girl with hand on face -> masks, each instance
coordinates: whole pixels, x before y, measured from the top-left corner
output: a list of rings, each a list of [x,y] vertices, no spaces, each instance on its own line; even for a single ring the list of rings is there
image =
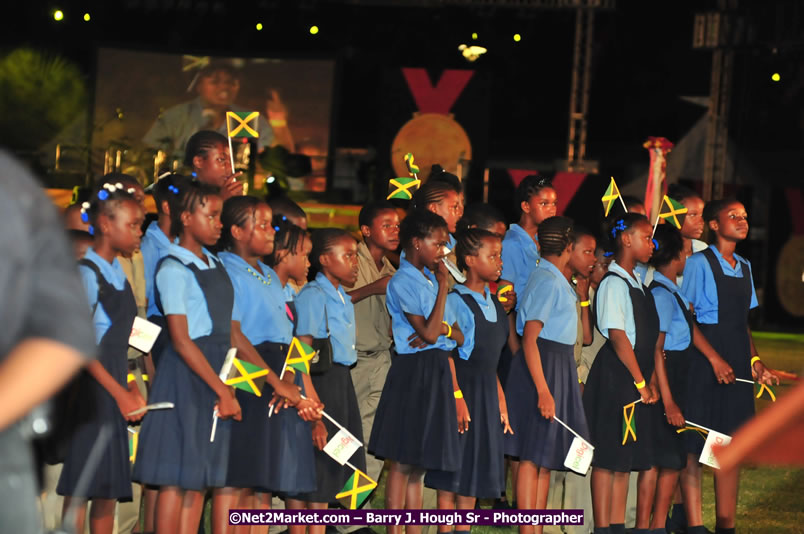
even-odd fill
[[[595,528],[596,533],[624,533],[625,508],[630,472],[648,470],[653,466],[650,423],[646,405],[658,401],[658,392],[653,381],[655,354],[663,348],[658,342],[659,322],[652,296],[634,275],[637,262],[647,263],[653,252],[652,227],[642,214],[630,213],[611,218],[607,232],[615,251],[614,258],[595,295],[595,309],[598,329],[608,340],[592,363],[583,394],[583,402],[594,449],[591,478]],[[640,439],[620,431],[624,416],[624,407],[637,401],[631,412]]]
[[[192,168],[192,175],[198,180],[203,183],[220,188],[220,194],[223,200],[236,196],[244,195],[244,185],[238,179],[242,174],[241,170],[233,174],[229,150],[228,139],[223,135],[217,132],[209,130],[203,130],[196,133],[188,140],[185,152],[185,166]]]
[[[406,254],[388,285],[386,303],[391,317],[397,354],[392,361],[375,417],[368,449],[374,456],[391,460],[386,489],[386,507],[390,509],[420,509],[422,504],[422,481],[425,470],[455,471],[460,465],[459,433],[465,431],[470,421],[466,403],[461,393],[450,352],[464,341],[452,310],[447,307],[448,271],[442,261],[448,238],[447,223],[439,216],[427,210],[414,210],[401,222],[400,242]],[[406,526],[408,534],[418,534],[422,528],[415,526]],[[388,526],[390,534],[399,534],[401,526]]]

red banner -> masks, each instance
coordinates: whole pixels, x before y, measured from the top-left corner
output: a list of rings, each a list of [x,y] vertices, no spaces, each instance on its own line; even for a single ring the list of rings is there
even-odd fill
[[[432,84],[425,68],[402,68],[402,72],[414,98],[419,111],[423,113],[431,113],[448,114],[453,105],[474,74],[474,71],[449,69],[444,71],[435,87]]]

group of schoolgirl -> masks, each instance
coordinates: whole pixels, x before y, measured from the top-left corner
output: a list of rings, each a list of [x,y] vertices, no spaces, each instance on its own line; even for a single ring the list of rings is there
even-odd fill
[[[751,389],[729,383],[754,373],[767,382],[770,373],[757,358],[747,325],[747,310],[756,305],[749,263],[733,253],[735,244],[747,235],[746,210],[736,201],[713,201],[704,213],[716,243],[684,264],[688,248],[666,224],[657,231],[654,281],[648,291],[635,273],[638,264],[650,261],[655,247],[647,218],[633,213],[612,218],[608,231],[615,257],[595,294],[594,325],[607,341],[592,364],[582,399],[574,355],[577,341],[592,342],[588,279],[595,267],[595,246],[578,246],[592,235],[575,229],[570,219],[555,216],[556,192],[547,180],[529,176],[517,189],[521,220],[505,232],[505,221],[487,206],[471,206],[464,212],[460,182],[440,170],[418,192],[397,233],[391,205],[364,207],[375,219],[361,221],[362,247],[347,232],[330,228],[313,233],[312,241],[304,229],[257,198],[234,196],[224,202],[220,190],[232,176],[204,177],[206,152],[199,150],[195,180],[172,175],[156,183],[157,217],[142,239],[149,318],[164,327],[165,336],[154,350],[156,365],[148,402],[174,402],[175,409],[149,412],[142,422],[137,460],[130,475],[125,426],[145,401],[126,383],[125,354],[136,307],[117,259],[138,247],[143,210],[128,187],[103,182],[84,206],[95,239],[81,266],[101,348],[101,360],[90,367],[96,404],[103,406],[72,443],[58,492],[94,501],[89,521],[95,532],[110,532],[115,501],[131,498],[131,479],[157,491],[154,526],[156,532],[197,532],[206,492],[213,491],[212,531],[229,532],[228,508],[269,508],[271,492],[285,496],[287,508],[326,508],[352,473],[320,451],[338,428],[320,418],[322,408],[362,442],[367,421],[361,415],[350,368],[360,369],[354,301],[385,294],[395,348],[366,441],[368,453],[388,462],[386,508],[421,508],[422,483],[438,490],[439,508],[474,508],[476,498],[498,498],[505,494],[505,455],[517,461],[515,490],[521,508],[545,508],[551,470],[567,470],[562,464],[573,436],[554,421],[555,415],[596,447],[591,480],[596,532],[622,532],[628,472],[661,468],[656,501],[639,507],[637,528],[663,527],[679,470],[685,468],[684,499],[690,531],[700,526],[700,466],[682,460],[700,446],[685,432],[686,445],[666,428],[697,416],[699,424],[729,434],[753,412]],[[244,360],[267,369],[274,397],[258,397],[226,386],[217,374],[230,347]],[[293,335],[312,347],[329,337],[332,367],[313,377],[282,368]],[[87,489],[75,496],[77,480],[100,427],[113,423],[115,430]],[[737,479],[717,476],[719,529],[733,528]],[[380,270],[396,244],[402,251],[397,272],[354,290],[364,264]],[[635,416],[642,439],[622,445],[620,430],[622,406],[638,399]],[[467,279],[454,286],[444,260],[453,256]],[[657,477],[640,479],[639,499],[651,501]],[[700,329],[694,326],[680,292],[694,305]],[[497,371],[506,345],[511,356],[501,380]],[[307,281],[310,263],[315,275],[296,296],[291,283]],[[359,470],[367,469],[363,449],[350,460]],[[677,302],[665,298],[658,312],[653,296],[665,292]],[[692,343],[708,360],[689,355],[686,347]],[[685,275],[681,291],[672,281],[683,271]],[[661,392],[665,415],[653,407]],[[508,280],[514,289],[495,296]],[[268,418],[269,404],[279,412]]]

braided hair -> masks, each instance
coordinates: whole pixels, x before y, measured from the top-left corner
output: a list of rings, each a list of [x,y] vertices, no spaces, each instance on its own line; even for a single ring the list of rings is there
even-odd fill
[[[320,256],[331,251],[336,242],[340,239],[347,237],[354,239],[352,235],[345,230],[338,228],[323,228],[315,231],[312,236],[312,250],[309,257],[311,265],[307,280],[311,282],[322,269],[320,261]]]
[[[205,205],[208,196],[220,196],[220,188],[194,180],[189,180],[179,189],[178,198],[175,203],[176,209],[171,208],[170,218],[171,222],[171,234],[177,236],[181,234],[183,230],[183,226],[181,218],[183,212],[188,212],[193,213],[199,205]]]
[[[265,257],[265,263],[274,269],[286,255],[296,253],[302,245],[307,234],[305,230],[291,222],[286,215],[275,213],[273,215],[272,224],[275,231],[273,252]]]
[[[184,162],[187,167],[194,168],[193,160],[197,156],[206,156],[208,151],[220,145],[227,146],[227,138],[221,134],[217,132],[209,130],[201,130],[191,136],[186,145],[185,152],[185,158]]]
[[[515,195],[516,204],[519,211],[522,211],[521,206],[523,202],[528,202],[534,196],[538,194],[544,189],[553,188],[552,179],[534,174],[525,177],[516,188]]]
[[[662,224],[657,227],[653,238],[655,247],[654,252],[649,262],[653,266],[658,269],[667,265],[677,258],[683,252],[684,242],[681,232],[672,224]]]
[[[611,252],[616,253],[622,246],[621,236],[628,232],[637,224],[641,222],[648,223],[648,219],[643,215],[632,211],[622,215],[611,215],[605,224],[604,235],[605,248],[607,252]],[[541,232],[540,234],[540,242],[541,240]]]
[[[85,223],[89,224],[89,233],[94,235],[99,215],[104,215],[111,219],[114,219],[116,210],[126,201],[130,201],[137,202],[134,196],[135,191],[134,187],[125,185],[121,182],[110,182],[101,180],[98,184],[88,201],[84,201],[81,205],[81,220]]]
[[[228,199],[223,203],[223,207],[221,215],[221,222],[223,226],[219,240],[215,247],[215,251],[231,250],[234,246],[234,239],[231,232],[233,227],[236,226],[241,228],[245,227],[248,221],[255,222],[255,212],[258,205],[263,202],[256,197],[242,196],[236,196]]]
[[[569,245],[575,242],[572,219],[564,216],[554,216],[546,219],[539,225],[539,239],[540,255],[544,256],[553,255],[559,255],[564,252]]]
[[[682,202],[687,199],[692,198],[702,198],[699,194],[693,190],[679,183],[675,183],[668,186],[667,196],[679,202]]]
[[[460,231],[456,235],[456,242],[455,251],[458,269],[467,270],[466,261],[466,256],[476,256],[479,250],[483,245],[483,240],[487,238],[495,239],[499,241],[500,237],[496,234],[484,229],[478,228],[471,228]]]
[[[412,246],[413,238],[423,239],[431,235],[436,229],[442,228],[447,232],[447,223],[441,216],[427,210],[416,210],[406,216],[401,223],[399,235],[400,243],[403,249],[407,249]]]
[[[294,218],[306,220],[307,216],[303,209],[298,204],[288,197],[284,195],[280,196],[270,197],[267,202],[274,215],[283,215],[287,218]]]
[[[465,210],[463,216],[457,223],[457,231],[466,230],[470,228],[478,228],[490,231],[497,223],[501,223],[505,224],[505,218],[499,210],[490,204],[480,203],[476,203],[468,206]]]
[[[185,187],[189,181],[188,177],[178,174],[170,174],[158,180],[155,184],[153,190],[153,194],[156,207],[158,213],[162,214],[162,204],[167,201],[168,204],[170,214],[177,208],[180,190]]]
[[[451,191],[460,194],[462,191],[461,183],[456,176],[445,172],[441,166],[436,164],[432,166],[430,176],[426,183],[419,188],[413,196],[411,203],[411,210],[426,210],[430,205],[440,203]]]

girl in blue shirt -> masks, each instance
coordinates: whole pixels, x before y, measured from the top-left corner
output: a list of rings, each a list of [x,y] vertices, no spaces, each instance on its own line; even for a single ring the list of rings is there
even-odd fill
[[[297,337],[307,345],[314,346],[314,340],[329,338],[332,350],[332,365],[321,373],[312,375],[313,385],[328,414],[342,425],[359,441],[363,442],[362,423],[350,370],[357,360],[354,306],[342,286],[354,287],[358,272],[357,242],[348,232],[335,228],[324,228],[313,233],[311,259],[313,278],[299,293],[296,299],[297,322]],[[326,509],[354,472],[351,468],[339,464],[322,451],[328,440],[340,430],[329,421],[318,420],[315,424],[312,437],[316,446],[315,457],[317,489],[301,496],[311,509]],[[362,446],[348,461],[365,473],[365,450]],[[309,528],[311,533],[323,533],[324,529],[323,525]]]
[[[133,195],[133,188],[126,188],[123,184],[106,182],[82,205],[82,219],[90,223],[95,242],[80,263],[79,269],[93,313],[93,320],[98,346],[98,360],[91,362],[76,382],[75,427],[70,436],[57,492],[65,496],[64,511],[68,510],[73,499],[81,500],[74,518],[75,532],[83,532],[87,500],[91,500],[90,525],[92,532],[112,534],[116,501],[130,501],[132,497],[126,421],[138,421],[143,415],[131,416],[127,414],[144,406],[145,402],[135,384],[127,386],[127,358],[128,342],[137,309],[133,293],[117,258],[118,254],[132,254],[139,246],[144,213]],[[93,447],[105,427],[111,429],[111,437],[104,444],[99,462],[93,469],[88,485],[81,494],[77,494],[79,479],[83,473]]]
[[[652,227],[642,214],[628,213],[611,218],[608,231],[615,253],[614,258],[595,295],[595,308],[598,329],[607,340],[592,364],[583,393],[583,401],[594,451],[592,463],[592,490],[595,532],[624,532],[625,507],[630,472],[646,470],[652,468],[652,456],[650,420],[646,405],[657,402],[659,396],[652,381],[656,351],[662,352],[662,345],[658,343],[659,321],[651,293],[644,288],[635,275],[636,262],[647,263],[653,251]],[[637,441],[623,432],[624,406],[631,404],[640,399],[631,412],[637,431]]]
[[[587,440],[589,435],[582,403],[574,357],[574,348],[578,334],[577,294],[563,273],[571,255],[574,241],[571,219],[564,217],[551,217],[541,223],[540,228],[542,260],[530,275],[517,315],[517,330],[522,336],[522,349],[515,355],[506,387],[506,397],[517,400],[511,407],[511,423],[517,434],[506,436],[505,453],[520,460],[517,484],[518,505],[524,509],[546,509],[551,470],[567,471],[564,461],[574,436],[551,419],[556,415]],[[522,525],[519,531],[524,534],[534,532],[534,527]],[[542,532],[542,527],[536,527],[535,532]]]
[[[156,528],[158,533],[195,532],[201,519],[204,493],[213,487],[213,532],[218,533],[228,527],[227,506],[231,504],[231,495],[221,490],[226,484],[232,420],[240,420],[241,410],[232,390],[218,376],[229,348],[236,347],[240,358],[256,362],[254,349],[239,329],[240,313],[235,305],[232,284],[221,262],[204,248],[214,245],[220,237],[222,200],[217,188],[193,180],[179,188],[178,209],[171,213],[171,232],[179,237],[179,244],[172,244],[156,270],[155,297],[165,317],[171,344],[165,349],[150,396],[153,402],[173,401],[176,408],[149,413],[145,418],[140,432],[138,456],[134,468],[134,478],[139,482],[159,487]],[[218,419],[214,441],[210,441],[215,411]]]
[[[716,365],[703,358],[692,359],[687,386],[689,398],[697,399],[687,408],[687,419],[730,436],[754,414],[753,385],[740,382],[733,383],[735,377],[769,384],[775,377],[759,358],[748,323],[748,311],[758,305],[752,279],[750,263],[735,253],[736,245],[748,236],[747,214],[744,205],[732,198],[709,202],[704,209],[704,219],[715,239],[709,248],[690,257],[686,263],[681,291],[693,305],[701,331],[727,365]],[[716,494],[717,532],[734,532],[738,486],[738,470],[727,473],[715,469],[714,476]],[[699,503],[701,467],[696,461],[690,461],[687,466],[684,479],[690,493]],[[704,443],[698,436],[687,436],[687,451],[698,457]]]
[[[469,414],[458,384],[450,352],[464,340],[452,311],[447,308],[448,272],[441,259],[448,239],[447,224],[440,216],[425,210],[415,210],[403,220],[400,230],[400,242],[406,254],[388,285],[386,303],[391,319],[397,355],[393,357],[376,413],[368,448],[375,456],[390,460],[386,489],[386,507],[390,509],[420,509],[422,502],[422,480],[426,469],[453,471],[460,467],[459,433],[464,431],[469,423]],[[400,534],[401,526],[388,526],[389,534]],[[418,534],[421,527],[406,526],[407,533]]]
[[[501,237],[480,228],[458,231],[456,249],[458,267],[467,273],[466,283],[457,285],[447,298],[458,317],[458,322],[465,338],[457,357],[452,353],[458,382],[473,420],[471,426],[460,438],[462,462],[456,471],[429,470],[425,478],[425,485],[438,489],[438,509],[455,510],[457,501],[457,509],[468,510],[474,509],[477,498],[498,498],[506,492],[505,479],[503,441],[504,432],[512,433],[508,420],[508,411],[504,393],[496,372],[500,352],[508,337],[508,321],[502,306],[486,285],[497,280],[501,269]],[[469,526],[461,526],[456,532],[469,532]],[[440,529],[447,533],[448,527]]]
[[[283,287],[276,273],[259,259],[273,252],[276,232],[272,223],[272,212],[268,204],[253,197],[231,197],[224,203],[222,215],[223,232],[217,247],[224,250],[218,254],[232,281],[237,309],[247,310],[240,323],[240,329],[258,353],[259,366],[271,370],[266,378],[275,395],[285,399],[297,408],[298,414],[291,412],[268,418],[270,396],[258,397],[252,393],[237,389],[236,395],[242,410],[242,422],[233,428],[227,482],[232,488],[240,488],[238,507],[247,508],[270,509],[271,492],[294,493],[314,490],[315,486],[311,441],[293,443],[295,426],[309,427],[302,419],[311,420],[318,414],[314,401],[300,399],[301,377],[286,371],[283,380],[279,379],[293,334],[293,324],[286,312]],[[282,427],[286,417],[298,419],[297,426],[290,422],[288,429]],[[253,450],[259,450],[260,454],[254,455]]]

